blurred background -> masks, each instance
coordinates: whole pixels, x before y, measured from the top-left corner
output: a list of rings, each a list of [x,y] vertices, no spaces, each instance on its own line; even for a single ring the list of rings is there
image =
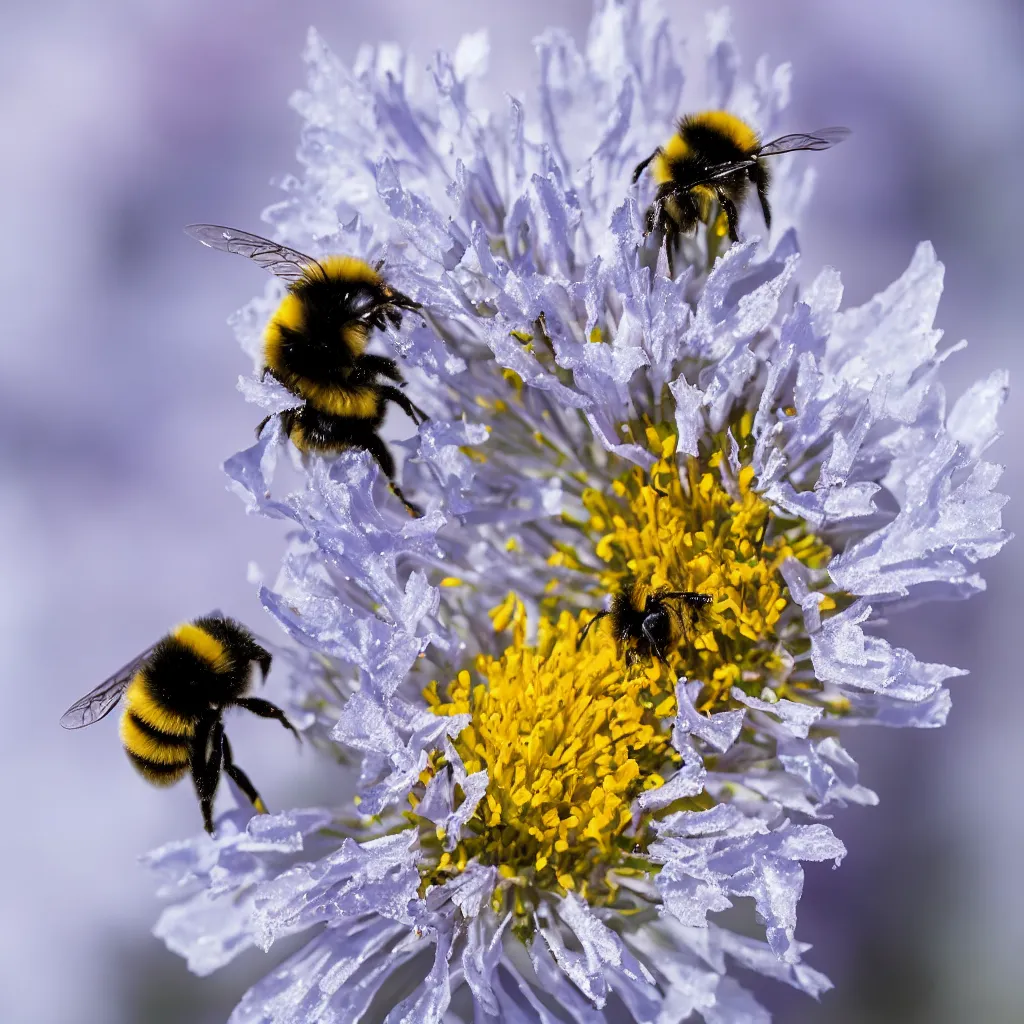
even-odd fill
[[[253,952],[213,978],[196,979],[148,933],[160,908],[136,855],[200,827],[194,796],[186,785],[158,794],[136,777],[119,748],[114,722],[69,735],[56,726],[64,707],[181,618],[220,607],[271,634],[245,573],[253,560],[272,576],[282,546],[279,525],[245,516],[218,466],[251,440],[254,414],[233,388],[249,367],[224,321],[264,285],[258,268],[203,251],[180,232],[185,222],[209,220],[260,230],[259,210],[279,197],[270,181],[293,169],[299,122],[286,100],[304,81],[300,54],[308,25],[315,23],[338,54],[349,60],[362,40],[412,45],[421,60],[482,25],[492,32],[492,100],[533,87],[532,38],[552,22],[583,36],[590,0],[533,0],[484,5],[468,0],[381,0],[377,4],[262,0],[48,0],[3,6],[0,39],[0,186],[5,242],[0,248],[3,366],[0,382],[0,535],[6,547],[0,594],[2,612],[0,753],[6,824],[0,848],[0,1018],[6,1024],[203,1024],[223,1021],[247,985],[267,971],[271,959]],[[826,262],[842,270],[848,305],[863,302],[904,270],[918,239],[932,239],[949,272],[938,325],[971,347],[947,364],[944,380],[953,395],[995,367],[1024,368],[1019,325],[1019,239],[1024,236],[1024,190],[1008,172],[1024,162],[1024,10],[1016,0],[933,3],[923,0],[735,0],[733,28],[748,67],[761,52],[795,63],[794,98],[787,131],[844,123],[856,133],[841,149],[815,158],[820,183],[802,237],[807,275]],[[1014,644],[1024,550],[1018,542],[985,569],[989,592],[967,605],[942,605],[893,621],[889,633],[923,659],[964,666],[948,728],[933,732],[865,731],[849,740],[881,807],[842,812],[835,825],[851,851],[840,871],[810,866],[798,935],[816,946],[809,959],[837,984],[820,1006],[777,985],[760,986],[761,999],[788,1024],[1020,1022],[1024,1017],[1019,961],[1024,942],[1021,698]],[[273,725],[240,717],[230,725],[237,752],[273,808],[330,798],[341,782]],[[1007,466],[1008,528],[1017,530],[1024,487],[1021,463],[1003,440],[990,455]],[[706,4],[680,0],[670,6],[699,60]],[[1020,434],[1020,404],[1011,400],[1001,422],[1009,439]]]

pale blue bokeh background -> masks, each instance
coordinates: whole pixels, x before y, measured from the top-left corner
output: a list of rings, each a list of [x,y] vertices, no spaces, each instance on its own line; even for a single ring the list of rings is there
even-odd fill
[[[264,284],[256,268],[202,251],[179,231],[189,221],[208,220],[259,229],[258,211],[278,197],[268,181],[293,169],[299,123],[285,99],[304,79],[299,54],[311,22],[344,58],[363,40],[412,44],[422,60],[481,25],[491,30],[493,100],[533,83],[532,38],[550,22],[583,32],[590,0],[481,5],[461,0],[386,0],[370,5],[314,0],[103,0],[14,5],[0,13],[0,83],[3,357],[0,379],[0,535],[3,539],[0,756],[5,795],[0,870],[0,1017],[7,1024],[203,1024],[219,1020],[266,963],[254,953],[220,976],[198,982],[148,934],[159,907],[136,855],[199,827],[194,797],[186,786],[158,794],[135,777],[119,748],[114,723],[68,735],[55,725],[64,707],[178,619],[219,606],[270,632],[245,573],[251,559],[272,573],[281,545],[277,525],[247,517],[225,488],[219,462],[249,442],[255,415],[233,388],[247,364],[223,321]],[[1019,248],[1024,226],[1024,194],[1015,173],[1024,158],[1024,36],[1020,6],[1011,0],[784,2],[737,1],[733,24],[748,64],[762,52],[795,62],[794,102],[787,130],[847,123],[856,133],[840,150],[816,157],[820,183],[802,239],[808,274],[827,261],[842,270],[849,302],[861,302],[902,272],[918,239],[931,238],[949,271],[938,325],[972,345],[946,367],[951,392],[998,366],[1021,368]],[[973,675],[956,683],[950,725],[937,733],[861,733],[851,743],[882,805],[840,814],[835,826],[852,851],[840,871],[811,867],[799,931],[838,986],[820,1006],[770,985],[761,994],[782,1020],[802,1024],[1013,1022],[1024,1018],[1018,959],[1024,946],[1019,662],[1020,544],[986,570],[991,590],[970,604],[941,606],[893,621],[890,632],[923,658],[968,666]],[[239,755],[273,806],[328,797],[340,781],[270,724],[239,719],[230,725]],[[993,454],[1009,464],[1004,489],[1024,498],[1018,447],[1003,440]],[[671,4],[699,54],[705,5]],[[1002,421],[1009,440],[1019,436],[1020,408],[1012,398]]]

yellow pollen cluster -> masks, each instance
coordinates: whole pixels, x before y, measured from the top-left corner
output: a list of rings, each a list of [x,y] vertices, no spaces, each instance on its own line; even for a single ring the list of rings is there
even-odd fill
[[[786,683],[792,659],[785,647],[787,623],[798,633],[799,616],[785,615],[791,603],[780,569],[787,558],[795,558],[814,570],[825,566],[831,550],[802,525],[780,520],[752,488],[754,470],[746,465],[733,477],[718,454],[703,464],[691,458],[681,476],[676,464],[674,435],[662,436],[651,428],[647,442],[660,457],[649,475],[634,469],[613,483],[610,495],[591,489],[582,496],[590,518],[580,525],[600,563],[595,596],[618,591],[631,577],[652,590],[694,591],[711,596],[713,602],[697,611],[676,604],[683,619],[683,635],[662,666],[666,684],[678,676],[704,682],[697,707],[706,711],[728,706],[733,685],[759,696],[765,686],[791,697]],[[569,545],[561,545],[551,563],[593,573]],[[587,647],[613,647],[603,624],[598,624]],[[749,417],[735,427],[742,442],[749,433]],[[826,612],[835,606],[833,599],[823,594],[820,608]]]
[[[662,785],[664,772],[678,764],[664,720],[675,714],[675,698],[663,696],[655,705],[648,693],[658,668],[626,674],[611,645],[588,645],[578,652],[579,619],[564,611],[556,621],[541,618],[536,646],[526,644],[526,614],[521,602],[511,597],[492,613],[498,630],[512,623],[512,643],[499,658],[479,655],[472,672],[463,670],[442,696],[435,681],[424,692],[433,712],[440,715],[471,714],[472,720],[453,743],[469,772],[487,769],[490,784],[455,851],[442,853],[429,881],[438,882],[472,858],[499,866],[504,877],[517,879],[517,902],[529,888],[576,890],[593,902],[607,902],[616,892],[608,868],[628,873],[630,855],[639,838],[633,830],[631,802],[640,791]]]

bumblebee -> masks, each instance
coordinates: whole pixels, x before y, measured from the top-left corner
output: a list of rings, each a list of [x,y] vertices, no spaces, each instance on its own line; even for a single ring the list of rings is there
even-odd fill
[[[286,433],[300,451],[332,455],[349,448],[363,448],[376,460],[394,492],[414,516],[423,513],[406,499],[395,481],[394,459],[378,433],[389,402],[398,405],[417,425],[428,418],[400,389],[379,379],[405,384],[395,360],[365,352],[371,328],[383,329],[387,323],[400,326],[403,310],[419,310],[420,304],[388,286],[377,267],[351,256],[330,256],[318,260],[261,237],[219,225],[197,224],[186,227],[185,232],[209,247],[244,256],[288,283],[287,293],[265,327],[263,351],[264,371],[306,403],[281,419]],[[269,416],[257,426],[258,435]]]
[[[236,764],[221,720],[226,707],[241,707],[261,717],[275,719],[299,738],[298,734],[281,709],[267,700],[246,696],[255,665],[266,679],[272,657],[243,625],[214,611],[209,615],[180,625],[69,708],[59,722],[66,729],[80,729],[106,717],[124,695],[120,734],[128,758],[144,778],[157,786],[169,786],[190,773],[198,796],[206,831],[213,834],[212,807],[222,770],[234,780],[260,814],[268,811],[250,779]]]
[[[729,237],[734,242],[738,241],[738,210],[746,198],[750,185],[756,189],[766,226],[771,226],[771,210],[768,198],[771,171],[763,158],[793,151],[828,149],[850,134],[846,128],[826,128],[810,134],[785,135],[763,144],[757,132],[737,117],[725,111],[717,110],[688,115],[680,120],[675,135],[634,168],[633,183],[653,161],[652,175],[658,186],[653,203],[646,215],[646,232],[662,230],[669,259],[680,234],[693,232],[699,222],[708,222],[713,202],[717,201],[727,220]]]
[[[709,604],[712,600],[711,595],[686,591],[670,591],[664,588],[655,590],[633,579],[628,579],[619,591],[613,595],[609,609],[600,611],[586,623],[578,638],[577,647],[581,646],[586,636],[595,623],[606,616],[610,617],[612,634],[616,641],[620,655],[624,652],[627,665],[631,666],[643,659],[655,658],[664,662],[670,650],[678,645],[684,634],[685,624],[679,611],[671,602],[680,601],[689,608],[696,610]]]

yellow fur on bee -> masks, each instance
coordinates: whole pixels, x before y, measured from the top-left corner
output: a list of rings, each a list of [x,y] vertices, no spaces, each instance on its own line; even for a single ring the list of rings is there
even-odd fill
[[[657,184],[664,184],[672,179],[671,165],[689,155],[690,151],[689,144],[678,134],[674,134],[663,147],[653,162],[652,173],[654,180]]]
[[[381,281],[380,273],[366,262],[355,257],[340,255],[335,255],[319,259],[318,264],[324,276],[332,280],[343,281],[362,282],[374,285],[379,285]]]
[[[284,297],[271,318],[271,323],[294,330],[300,330],[304,321],[304,312],[302,303],[297,295],[289,290]]]
[[[357,320],[344,325],[341,330],[341,339],[346,348],[355,356],[361,355],[366,347],[369,335],[369,329],[364,322]]]
[[[149,689],[148,680],[144,672],[140,671],[134,676],[125,693],[124,702],[125,718],[129,711],[147,725],[161,732],[180,737],[191,737],[194,732],[194,723],[167,709],[155,699]]]
[[[692,115],[686,119],[687,123],[704,127],[728,137],[738,148],[749,153],[760,147],[760,139],[758,133],[738,117],[726,111],[720,110],[714,110]]]
[[[629,588],[628,597],[630,605],[636,612],[644,612],[647,599],[652,593],[651,589],[648,585],[635,580]]]
[[[129,754],[130,759],[134,767],[150,784],[160,787],[170,787],[182,779],[189,771],[188,763],[160,768],[149,765],[144,761]]]
[[[301,331],[304,321],[304,312],[301,300],[293,293],[289,291],[271,317],[264,331],[264,365],[274,368],[280,365],[280,353],[282,342],[282,330]]]
[[[380,408],[378,393],[372,388],[363,387],[350,389],[319,385],[307,380],[303,387],[303,394],[319,411],[340,417],[359,419],[368,419],[374,417]]]
[[[305,434],[303,429],[297,422],[293,422],[289,430],[289,438],[297,449],[301,452],[305,452],[309,450],[305,438]]]
[[[307,440],[305,432],[298,423],[294,423],[289,432],[289,438],[296,448],[303,453],[309,453],[313,452],[323,454],[340,452],[352,447],[347,443],[341,443],[328,446],[319,445],[314,447]]]
[[[177,765],[184,766],[188,764],[190,749],[188,744],[173,743],[155,738],[141,729],[126,710],[120,720],[120,737],[125,748],[137,757],[161,765]]]
[[[691,195],[697,200],[701,219],[706,221],[709,215],[711,204],[717,197],[716,193],[712,188],[702,185],[695,185],[690,190]]]
[[[216,672],[229,672],[233,666],[232,660],[223,644],[203,629],[191,623],[184,623],[176,628],[172,634],[175,640],[205,662]]]

